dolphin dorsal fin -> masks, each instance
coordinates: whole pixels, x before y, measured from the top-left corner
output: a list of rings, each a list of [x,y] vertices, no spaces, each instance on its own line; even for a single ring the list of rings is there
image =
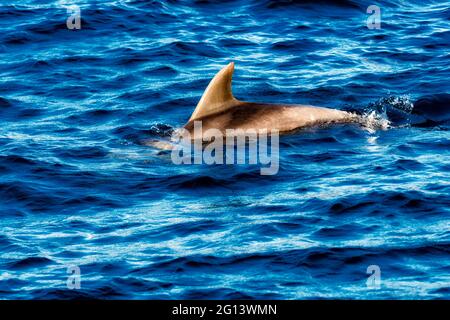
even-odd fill
[[[207,87],[189,120],[192,121],[205,116],[225,110],[232,106],[236,100],[232,94],[231,83],[234,70],[234,63],[231,62],[216,74]]]

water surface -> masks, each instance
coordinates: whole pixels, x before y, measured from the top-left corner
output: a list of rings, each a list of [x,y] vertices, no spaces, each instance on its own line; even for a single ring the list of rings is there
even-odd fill
[[[2,1],[0,13],[0,299],[78,298],[191,299],[265,298],[270,299],[343,298],[372,299],[450,298],[450,135],[449,70],[450,14],[448,1],[378,1],[382,14],[381,29],[367,29],[367,2],[359,1],[168,1],[77,1],[82,15],[81,30],[67,30],[67,1]],[[304,103],[357,111],[375,124],[384,123],[385,127],[351,125],[309,129],[280,139],[280,172],[274,176],[261,176],[258,165],[174,166],[169,154],[144,145],[147,139],[164,139],[187,121],[208,82],[218,70],[232,60],[236,65],[233,83],[235,96],[246,101]],[[69,290],[66,285],[68,265],[81,267],[81,290]],[[367,288],[367,266],[376,264],[381,270],[381,289]]]

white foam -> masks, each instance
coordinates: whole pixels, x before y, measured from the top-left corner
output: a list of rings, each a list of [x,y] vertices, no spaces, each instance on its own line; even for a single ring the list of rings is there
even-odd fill
[[[375,111],[371,111],[364,114],[360,117],[360,122],[363,127],[367,130],[372,133],[376,131],[377,130],[386,130],[390,128],[391,128],[391,123],[387,117],[387,115],[378,113]]]

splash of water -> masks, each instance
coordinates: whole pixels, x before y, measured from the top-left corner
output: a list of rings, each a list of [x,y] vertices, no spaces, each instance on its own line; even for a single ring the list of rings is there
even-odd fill
[[[411,113],[413,110],[414,106],[408,95],[404,95],[400,96],[392,96],[384,97],[373,103],[369,103],[367,107],[363,111],[360,120],[362,127],[372,133],[378,130],[386,130],[390,128],[404,126],[408,126],[411,121]]]
[[[391,123],[387,117],[386,113],[380,113],[374,110],[365,113],[360,117],[360,121],[359,123],[363,126],[361,127],[371,133],[373,133],[377,130],[386,130],[390,128],[391,127]]]

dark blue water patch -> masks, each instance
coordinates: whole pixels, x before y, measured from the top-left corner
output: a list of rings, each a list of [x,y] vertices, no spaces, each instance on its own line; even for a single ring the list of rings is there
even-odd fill
[[[301,1],[293,0],[295,1],[286,0],[278,1],[268,0],[266,1],[262,1],[262,5],[267,9],[282,9],[286,8],[286,9],[298,7],[311,6],[314,4],[318,4],[332,7],[337,8],[359,8],[359,6],[356,2],[352,1],[335,1],[331,0],[309,1]]]
[[[277,50],[290,52],[298,52],[299,55],[303,52],[307,52],[311,50],[309,48],[313,47],[317,50],[323,50],[327,49],[331,47],[331,45],[324,43],[312,40],[306,39],[298,39],[294,40],[287,40],[273,43],[271,47],[272,50],[277,51]]]
[[[295,161],[298,160],[305,161],[309,161],[319,163],[324,162],[328,162],[335,159],[335,155],[334,154],[325,152],[326,153],[322,153],[310,155],[304,155],[300,154],[290,155],[290,158]]]
[[[139,274],[143,272],[153,272],[164,269],[176,273],[181,273],[187,269],[201,269],[203,273],[213,274],[222,270],[233,268],[239,269],[241,270],[254,267],[260,264],[264,264],[274,256],[270,255],[261,255],[248,255],[224,258],[221,258],[213,256],[193,256],[171,259],[153,264],[147,267],[138,269],[133,272]]]
[[[84,272],[88,274],[92,273],[93,274],[97,272],[109,272],[117,274],[119,274],[123,273],[124,269],[124,267],[128,264],[124,261],[119,261],[118,263],[106,262],[94,262],[80,266],[84,271]]]
[[[20,45],[25,44],[32,41],[32,36],[26,32],[20,32],[20,31],[15,34],[10,34],[3,37],[3,41],[2,42],[6,45]]]
[[[0,101],[0,115],[4,121],[14,121],[18,118],[20,118],[24,121],[35,119],[40,117],[45,114],[45,110],[36,107],[28,104],[27,103],[23,103],[13,99],[3,99],[3,97]]]
[[[122,287],[127,288],[127,291],[140,293],[143,294],[148,294],[158,290],[169,290],[175,286],[171,283],[166,283],[158,281],[142,281],[142,279],[133,277],[121,278],[117,278],[113,279],[113,284],[118,287]]]
[[[1,97],[0,98],[0,108],[4,109],[9,108],[13,106],[13,103],[9,100],[5,98]]]
[[[425,168],[423,164],[418,161],[409,159],[400,159],[395,162],[395,166],[398,171],[399,171],[405,170],[415,172],[423,170],[423,172]]]
[[[121,110],[116,110],[100,109],[96,109],[98,110],[93,110],[87,111],[84,117],[89,118],[89,117],[96,118],[97,121],[101,121],[102,118],[108,118],[113,116],[116,114],[121,112]]]
[[[410,143],[413,147],[418,149],[422,151],[426,149],[433,148],[440,151],[441,152],[445,152],[449,150],[450,143],[450,139],[446,138],[442,138],[444,139],[430,140],[423,140],[413,141]]]
[[[198,42],[188,42],[178,41],[180,42],[175,42],[168,44],[163,45],[159,47],[156,53],[156,56],[161,55],[165,53],[172,55],[176,57],[179,56],[183,56],[192,53],[196,54],[200,54],[205,57],[214,58],[223,57],[223,53],[217,48],[210,45]]]
[[[91,159],[101,159],[107,156],[109,154],[108,153],[104,148],[100,147],[81,147],[83,148],[70,149],[66,149],[56,153],[59,157],[62,157],[68,159],[79,159],[83,160],[88,158]]]
[[[212,220],[203,220],[199,221],[182,223],[179,223],[172,225],[159,228],[153,235],[149,235],[153,238],[157,238],[161,240],[173,238],[174,234],[176,234],[176,237],[185,237],[194,234],[201,234],[203,235],[215,232],[222,229],[223,225],[222,223]]]
[[[72,65],[74,67],[84,66],[88,66],[93,64],[97,64],[97,63],[101,64],[103,61],[102,59],[95,55],[89,54],[84,54],[74,53],[73,55],[67,56],[63,56],[59,58],[55,58],[54,60],[56,64]]]
[[[67,289],[43,289],[33,290],[32,293],[36,298],[38,300],[51,300],[55,299],[62,300],[94,300],[109,297],[109,299],[117,299],[124,298],[124,295],[119,292],[117,288],[107,285],[106,285],[97,289],[83,291],[79,291]]]
[[[387,192],[383,193],[377,192],[373,192],[367,195],[359,196],[355,194],[342,199],[329,206],[328,213],[334,216],[347,215],[370,216],[378,216],[383,219],[389,216],[391,218],[395,217],[389,214],[396,211],[396,215],[405,214],[411,217],[411,213],[418,219],[428,216],[439,215],[441,206],[446,206],[447,200],[439,199],[412,191],[410,192]],[[303,208],[327,208],[326,202],[316,199],[307,201],[303,204]],[[427,204],[431,202],[436,203],[436,208],[431,208]]]
[[[171,66],[161,66],[150,69],[143,70],[143,74],[148,77],[156,77],[158,78],[162,76],[167,77],[173,77],[179,74],[179,73],[176,69]]]
[[[37,162],[34,161],[30,159],[25,158],[20,156],[14,155],[9,155],[5,156],[1,156],[0,158],[2,163],[3,163],[7,166],[13,166],[20,165],[31,166],[36,164]]]
[[[141,90],[134,92],[126,92],[121,95],[120,98],[127,101],[132,101],[136,102],[143,101],[159,100],[164,96],[163,93],[150,89],[151,90]]]
[[[24,202],[28,206],[35,208],[42,208],[47,205],[56,205],[58,202],[58,198],[53,196],[48,196],[46,193],[42,192],[35,186],[26,185],[26,184],[18,182],[12,182],[8,183],[4,183],[0,184],[0,193],[5,203],[15,201],[19,203]]]
[[[129,202],[126,204],[121,200],[102,195],[94,195],[72,192],[65,188],[55,189],[46,185],[14,182],[0,183],[0,196],[5,205],[12,205],[16,204],[19,208],[25,208],[34,212],[48,212],[50,207],[59,208],[54,212],[64,212],[72,210],[75,208],[82,209],[92,209],[100,207],[118,208],[129,204]],[[78,182],[78,187],[85,186],[84,182],[81,186]],[[69,180],[65,180],[65,184],[69,184]],[[76,181],[70,183],[77,186]],[[80,192],[84,191],[81,188]]]
[[[243,46],[251,47],[257,45],[256,43],[243,39],[229,38],[225,38],[227,39],[221,39],[218,44],[219,47],[224,48],[229,48],[231,49],[237,47],[235,46],[245,47]]]
[[[50,259],[42,257],[29,257],[10,263],[9,269],[10,268],[14,270],[15,269],[21,269],[38,268],[53,263]]]
[[[450,288],[448,287],[444,288],[441,288],[433,290],[432,293],[433,294],[440,296],[445,296],[449,294],[450,294]]]
[[[57,98],[74,99],[76,99],[75,100],[88,98],[91,94],[98,92],[97,89],[93,89],[88,87],[89,86],[75,85],[69,85],[67,84],[63,86],[55,86],[48,94],[49,96]]]
[[[323,239],[323,238],[346,239],[364,238],[362,237],[369,233],[374,231],[377,227],[364,227],[360,225],[354,224],[348,224],[339,226],[331,227],[326,227],[322,228],[313,234],[313,238]]]
[[[0,95],[0,194],[1,206],[0,264],[4,278],[0,283],[2,297],[16,299],[167,299],[184,298],[235,299],[374,298],[409,299],[418,297],[412,287],[421,286],[421,299],[447,299],[448,265],[449,166],[448,57],[448,5],[429,1],[381,1],[382,29],[367,29],[367,4],[360,1],[194,1],[81,3],[81,30],[66,29],[67,10],[63,6],[30,0],[26,4],[6,4],[0,12],[0,71],[1,77]],[[186,123],[213,75],[230,61],[234,61],[233,92],[242,100],[281,103],[299,103],[338,108],[357,113],[369,120],[381,119],[389,123],[388,127],[351,125],[310,128],[280,138],[280,170],[276,176],[261,176],[259,167],[219,165],[177,166],[170,161],[170,151],[152,149],[146,141],[169,141],[174,131]],[[366,288],[367,268],[371,263],[381,267],[383,287],[375,292]],[[66,265],[79,265],[82,273],[82,290],[68,290]]]
[[[6,280],[2,280],[2,288],[1,292],[3,297],[6,298],[13,296],[18,293],[15,289],[16,288],[24,286],[27,284],[25,280],[13,279],[4,279]]]
[[[99,123],[106,122],[114,118],[115,119],[123,114],[121,110],[97,109],[93,109],[95,110],[90,110],[76,114],[73,114],[65,118],[64,120],[66,124],[76,124],[79,126],[94,126]]]
[[[70,207],[75,206],[81,209],[83,206],[88,207],[96,206],[101,207],[119,208],[125,205],[120,199],[110,199],[105,197],[97,196],[87,196],[74,198],[65,200],[61,205],[64,207]]]
[[[356,213],[356,214],[362,210],[369,208],[374,208],[376,209],[378,204],[374,201],[366,200],[365,199],[360,202],[354,203],[356,202],[351,202],[345,201],[345,199],[342,199],[344,200],[335,203],[330,207],[330,212],[334,214],[341,214]]]
[[[450,94],[446,94],[437,94],[430,96],[426,96],[422,97],[415,102],[412,112],[413,113],[435,122],[442,122],[450,120]]]
[[[170,183],[171,187],[192,190],[192,189],[213,188],[218,188],[227,186],[227,181],[208,176],[197,176],[199,177],[187,176],[186,177],[174,177],[172,180],[175,182]]]
[[[2,252],[15,251],[19,251],[19,250],[23,251],[24,248],[16,243],[14,240],[9,238],[9,237],[2,235],[0,235],[0,250],[1,248]],[[4,217],[7,217],[11,215],[14,218],[24,217],[23,216],[17,215],[12,215],[11,212],[5,212],[4,214],[3,210],[0,214]]]
[[[449,251],[443,246],[430,246],[407,249],[406,248],[378,249],[349,248],[345,249],[337,248],[316,248],[309,250],[299,250],[285,251],[262,255],[241,255],[224,258],[209,256],[192,256],[184,258],[180,258],[158,263],[148,267],[137,269],[133,273],[137,275],[143,272],[150,273],[156,272],[161,273],[163,269],[175,274],[181,274],[194,269],[201,270],[204,276],[208,275],[225,274],[238,270],[243,274],[254,272],[262,274],[266,272],[279,273],[287,268],[293,272],[306,273],[323,276],[327,275],[332,278],[344,275],[349,282],[360,278],[358,274],[351,274],[348,270],[354,270],[354,266],[362,264],[369,265],[376,261],[385,263],[393,274],[402,274],[406,276],[423,276],[423,272],[401,268],[399,263],[389,267],[389,261],[401,261],[403,256],[408,253],[413,253],[418,257],[428,258],[434,255],[443,256]],[[366,271],[361,269],[361,273]]]

